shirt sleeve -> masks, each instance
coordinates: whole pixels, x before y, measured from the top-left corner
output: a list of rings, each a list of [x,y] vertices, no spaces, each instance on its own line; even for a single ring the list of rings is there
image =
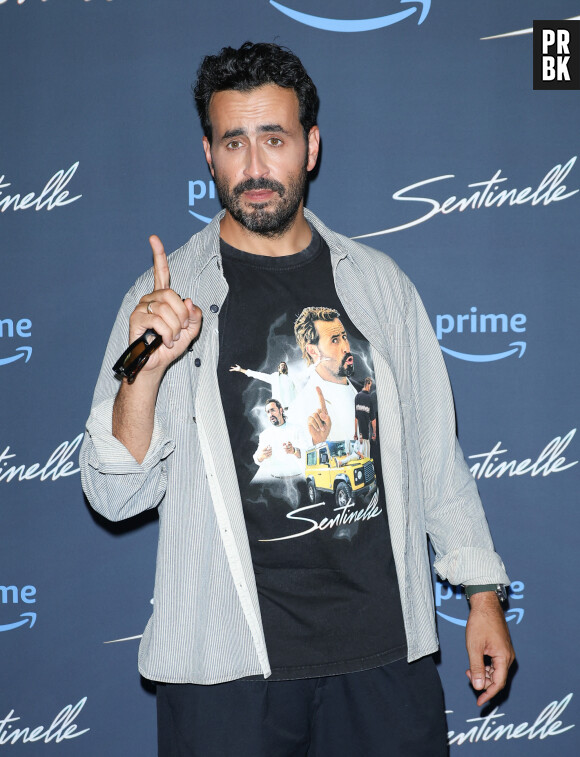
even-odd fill
[[[370,407],[369,419],[371,422],[377,419],[377,409],[376,396],[370,393],[369,398],[369,409]]]
[[[111,334],[96,387],[79,459],[83,489],[92,507],[106,518],[115,521],[130,517],[158,505],[165,492],[167,481],[167,459],[174,448],[174,442],[167,437],[162,409],[156,408],[153,433],[149,448],[142,463],[138,463],[124,445],[112,435],[112,419],[113,407],[119,386],[118,380],[113,376],[112,366],[127,346],[129,329],[129,316],[139,298],[132,289],[123,302]]]
[[[263,381],[272,385],[273,383],[273,375],[251,370],[252,369],[246,369],[246,373],[249,377]]]
[[[495,551],[477,488],[456,437],[454,404],[448,375],[439,345],[422,302],[413,286],[413,297],[408,313],[411,355],[424,491],[426,529],[435,552],[435,568],[440,576],[455,585],[466,584],[509,583],[503,562]]]

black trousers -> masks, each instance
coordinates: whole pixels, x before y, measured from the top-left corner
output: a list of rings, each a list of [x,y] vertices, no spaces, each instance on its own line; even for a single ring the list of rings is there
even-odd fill
[[[429,657],[413,663],[401,660],[370,670],[342,675],[286,681],[242,680],[208,686],[189,684],[158,684],[157,695],[159,757],[445,757],[448,753],[442,688],[434,661]]]

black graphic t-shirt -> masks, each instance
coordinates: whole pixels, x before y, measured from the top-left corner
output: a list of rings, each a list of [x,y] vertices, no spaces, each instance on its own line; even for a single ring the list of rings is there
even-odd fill
[[[261,613],[274,680],[338,674],[375,667],[405,656],[407,650],[382,485],[379,438],[365,447],[355,435],[355,401],[366,377],[375,378],[369,345],[344,312],[335,289],[328,247],[315,229],[310,246],[296,255],[274,258],[246,253],[221,242],[224,275],[230,288],[220,314],[220,353],[218,377],[240,488],[258,590]]]

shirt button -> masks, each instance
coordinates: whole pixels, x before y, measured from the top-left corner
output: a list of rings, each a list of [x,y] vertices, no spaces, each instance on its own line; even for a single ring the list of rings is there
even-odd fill
[[[195,358],[194,363],[196,367],[200,367],[201,366],[201,362],[200,358]]]
[[[216,304],[212,304],[210,307],[210,311],[213,313],[217,313],[219,312],[219,308]]]

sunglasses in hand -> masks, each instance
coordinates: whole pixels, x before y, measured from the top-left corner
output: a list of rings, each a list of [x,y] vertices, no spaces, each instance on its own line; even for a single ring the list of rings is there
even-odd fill
[[[148,360],[150,355],[162,344],[162,338],[157,332],[152,329],[148,329],[125,350],[113,367],[115,377],[120,380],[126,378],[128,383],[132,384],[140,370],[141,370]]]

